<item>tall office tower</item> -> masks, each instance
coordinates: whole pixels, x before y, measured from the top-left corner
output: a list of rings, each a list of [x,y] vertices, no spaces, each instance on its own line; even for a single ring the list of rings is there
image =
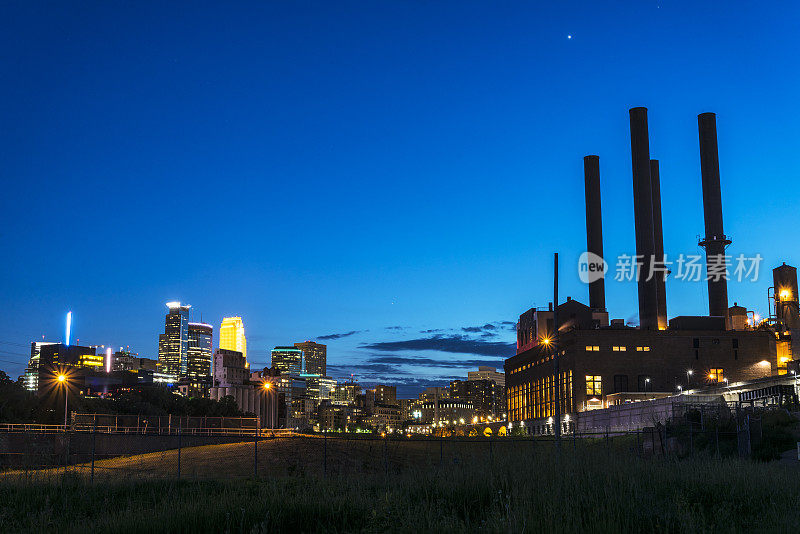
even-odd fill
[[[310,341],[299,343],[295,343],[294,348],[301,349],[305,367],[306,374],[314,374],[322,376],[326,376],[326,345],[317,343]]]
[[[182,377],[187,376],[188,354],[188,329],[190,305],[183,305],[179,302],[169,302],[165,305],[170,309],[165,319],[165,333],[159,335],[159,358],[160,372]]]
[[[213,348],[213,328],[211,325],[202,323],[188,323],[188,344],[187,367],[187,377],[191,380],[197,380],[206,379],[211,376],[211,367]]]
[[[41,349],[43,346],[57,344],[50,342],[31,342],[31,354],[28,365],[25,370],[24,377],[24,387],[29,391],[35,392],[38,391],[38,372],[40,359]]]
[[[276,346],[271,352],[271,366],[279,371],[283,375],[291,374],[298,375],[302,372],[302,351],[292,346]]]
[[[247,358],[246,340],[242,317],[227,317],[223,319],[220,330],[220,339],[219,348],[241,352],[245,359]],[[249,362],[246,367],[249,368]]]

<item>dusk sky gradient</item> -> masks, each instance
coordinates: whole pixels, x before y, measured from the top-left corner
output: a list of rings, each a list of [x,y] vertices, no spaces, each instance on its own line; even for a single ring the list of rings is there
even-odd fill
[[[651,156],[660,160],[665,249],[668,255],[699,253],[696,236],[704,233],[696,114],[716,111],[725,229],[734,239],[729,253],[764,256],[760,280],[729,284],[729,299],[765,315],[772,266],[800,263],[795,207],[799,196],[800,3],[638,1],[624,2],[309,2],[199,3],[129,2],[5,2],[0,9],[0,176],[0,248],[0,367],[15,379],[24,370],[31,340],[61,341],[65,312],[73,310],[75,335],[82,344],[129,345],[142,356],[155,358],[168,300],[185,301],[217,331],[223,316],[242,315],[254,368],[269,364],[269,348],[313,338],[328,344],[330,375],[399,384],[407,397],[426,384],[446,382],[485,362],[499,367],[513,353],[514,323],[521,312],[552,300],[552,252],[562,254],[561,295],[587,301],[587,289],[577,277],[577,259],[586,246],[582,156],[599,154],[606,259],[635,252],[628,108],[649,107]],[[706,283],[667,283],[669,316],[708,313]],[[638,320],[635,283],[606,282],[610,317]]]

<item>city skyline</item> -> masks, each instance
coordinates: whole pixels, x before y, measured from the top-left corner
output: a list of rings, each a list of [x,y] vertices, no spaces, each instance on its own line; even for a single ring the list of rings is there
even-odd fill
[[[29,342],[62,340],[64,313],[74,311],[73,339],[86,343],[133,347],[143,357],[157,358],[155,339],[163,328],[163,301],[173,299],[195,304],[193,320],[219,325],[227,315],[245,317],[253,367],[267,365],[271,348],[309,339],[328,344],[329,375],[416,388],[446,382],[479,365],[497,366],[513,352],[513,323],[523,310],[550,302],[551,252],[562,253],[562,295],[587,302],[587,288],[578,280],[577,261],[585,243],[582,157],[599,154],[606,256],[635,253],[627,109],[649,107],[652,158],[660,160],[665,252],[670,255],[699,253],[696,236],[703,234],[696,114],[717,112],[723,213],[732,253],[763,256],[761,280],[729,283],[729,299],[767,316],[768,271],[782,262],[798,265],[798,238],[780,229],[793,227],[793,214],[785,205],[800,194],[792,117],[800,110],[795,94],[800,76],[793,68],[796,4],[743,5],[721,11],[709,5],[638,3],[616,8],[578,2],[570,11],[542,5],[488,9],[445,2],[436,6],[365,7],[342,19],[335,6],[264,6],[255,12],[128,8],[112,13],[97,6],[78,12],[19,5],[2,39],[16,61],[5,69],[17,82],[0,88],[8,107],[0,135],[9,190],[0,199],[5,225],[0,244],[14,256],[0,267],[0,297],[7,306],[0,325],[0,367],[16,378],[26,366]],[[669,316],[707,313],[706,284],[667,281]],[[610,317],[637,323],[636,283],[606,283]],[[209,221],[183,216],[191,206],[234,208]],[[176,39],[172,22],[180,17],[187,25]],[[201,237],[203,246],[182,246],[189,237]],[[781,189],[763,186],[767,178],[782,182]],[[147,38],[129,28],[149,27]],[[301,25],[314,35],[293,31]]]

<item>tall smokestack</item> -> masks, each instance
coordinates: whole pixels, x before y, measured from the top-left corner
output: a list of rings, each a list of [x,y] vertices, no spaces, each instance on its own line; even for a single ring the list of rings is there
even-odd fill
[[[602,222],[601,209],[599,159],[598,155],[589,155],[584,157],[585,187],[586,222],[587,251],[596,255],[602,259],[603,256]],[[592,310],[605,311],[605,301],[604,278],[589,283],[589,305]]]
[[[664,253],[662,223],[659,164],[658,160],[650,160],[650,168],[652,199],[653,221],[654,248],[655,260],[660,268],[664,269]],[[662,270],[656,273],[657,279],[657,320],[659,329],[666,329],[668,325],[666,301],[666,291],[665,286],[666,272]]]
[[[698,116],[699,139],[705,228],[706,236],[698,243],[705,248],[708,279],[709,315],[725,317],[726,329],[728,326],[728,309],[727,290],[725,249],[732,241],[724,234],[722,212],[716,122],[715,113],[703,113]]]
[[[641,262],[638,280],[638,293],[640,328],[644,330],[658,329],[657,294],[657,281],[655,276],[648,280],[652,258],[655,252],[653,225],[653,198],[651,185],[647,109],[643,107],[629,109],[630,119],[632,164],[635,218],[636,252]]]

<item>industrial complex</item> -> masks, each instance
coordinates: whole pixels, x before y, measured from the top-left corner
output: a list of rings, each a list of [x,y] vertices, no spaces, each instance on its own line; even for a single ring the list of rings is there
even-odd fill
[[[762,320],[736,303],[729,307],[727,284],[728,260],[725,251],[732,239],[724,233],[715,114],[706,112],[698,116],[705,236],[697,243],[705,249],[709,315],[667,317],[666,299],[667,262],[664,257],[658,160],[650,160],[647,108],[630,109],[630,122],[635,220],[636,257],[641,258],[638,280],[639,326],[630,326],[620,319],[608,319],[603,275],[589,282],[589,305],[571,299],[544,309],[531,309],[522,314],[517,325],[517,353],[505,361],[508,421],[527,428],[530,433],[570,432],[599,428],[631,428],[653,424],[660,414],[668,418],[673,412],[663,407],[711,402],[782,403],[797,400],[791,342],[799,326],[797,273],[794,267],[784,264],[773,269],[773,286],[769,289],[770,315]],[[587,251],[590,257],[603,258],[599,157],[592,155],[584,157],[586,204]]]

